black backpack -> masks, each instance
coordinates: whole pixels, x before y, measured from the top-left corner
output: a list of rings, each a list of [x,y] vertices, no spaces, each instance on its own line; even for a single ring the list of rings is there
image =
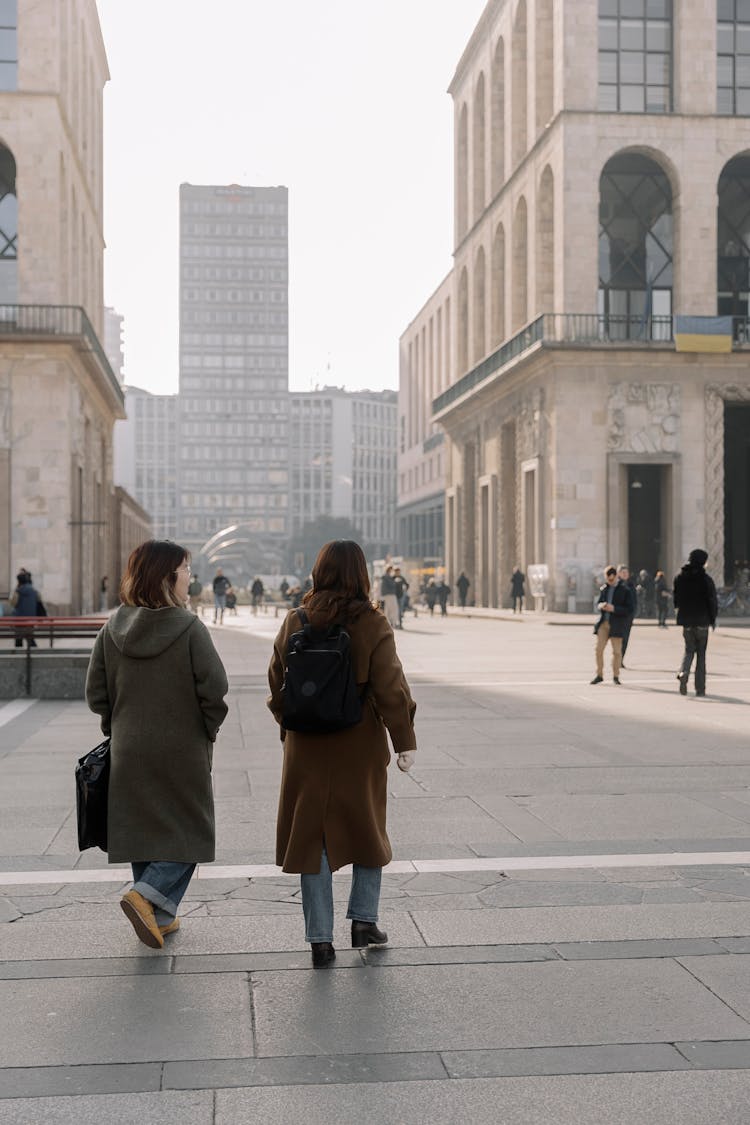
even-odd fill
[[[360,721],[362,714],[362,705],[352,668],[350,636],[342,624],[334,623],[321,630],[314,630],[303,610],[297,609],[303,629],[291,635],[288,642],[284,682],[282,689],[282,726],[288,730],[309,733],[331,733],[354,725]]]

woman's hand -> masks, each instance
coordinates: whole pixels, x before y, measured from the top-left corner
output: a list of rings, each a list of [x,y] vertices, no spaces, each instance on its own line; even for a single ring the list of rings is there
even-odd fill
[[[413,765],[415,760],[415,755],[413,751],[403,752],[398,754],[397,759],[397,764],[399,769],[404,772],[409,772]]]

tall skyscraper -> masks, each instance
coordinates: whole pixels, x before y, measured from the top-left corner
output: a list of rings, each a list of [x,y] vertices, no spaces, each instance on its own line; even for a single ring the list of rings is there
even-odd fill
[[[180,356],[179,397],[178,536],[197,555],[205,548],[201,565],[223,566],[239,582],[254,572],[270,573],[279,568],[287,536],[288,472],[288,195],[286,187],[198,186],[183,184],[180,189]]]
[[[157,395],[136,387],[124,387],[127,419],[114,423],[113,466],[115,484],[124,488],[149,515],[153,536],[160,539],[177,539],[176,515],[176,438],[178,403],[178,395]]]

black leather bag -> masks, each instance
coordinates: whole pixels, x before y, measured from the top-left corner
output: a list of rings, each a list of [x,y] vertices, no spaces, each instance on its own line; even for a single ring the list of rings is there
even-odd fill
[[[82,851],[91,847],[97,847],[107,852],[107,811],[110,764],[110,738],[106,740],[78,760],[75,770],[77,813],[78,847]]]

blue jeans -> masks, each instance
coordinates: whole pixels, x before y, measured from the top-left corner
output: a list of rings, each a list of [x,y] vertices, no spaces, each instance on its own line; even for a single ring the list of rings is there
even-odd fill
[[[318,875],[301,874],[301,887],[305,929],[305,939],[307,943],[332,942],[334,913],[333,902],[332,875],[324,846]],[[382,871],[380,867],[371,868],[354,864],[351,889],[346,918],[353,920],[377,923]]]
[[[179,905],[187,889],[196,865],[169,861],[152,861],[131,863],[135,890],[154,905],[156,922],[161,926],[169,925],[176,917]]]

